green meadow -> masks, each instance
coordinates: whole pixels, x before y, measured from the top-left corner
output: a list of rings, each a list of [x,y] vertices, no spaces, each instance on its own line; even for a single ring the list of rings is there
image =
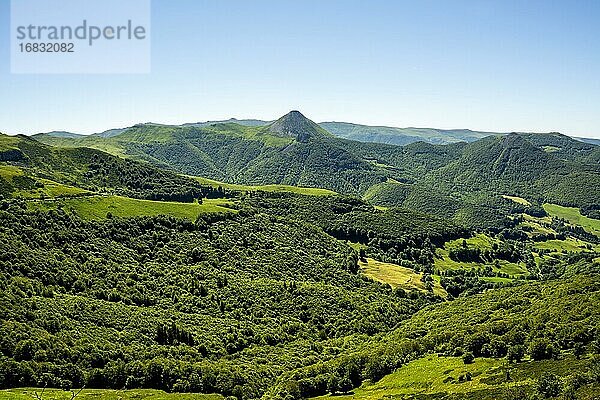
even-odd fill
[[[19,190],[14,193],[13,197],[20,197],[28,199],[40,199],[83,196],[93,194],[90,191],[76,187],[62,184],[46,179],[37,179],[44,186],[30,190]]]
[[[565,207],[554,204],[545,203],[543,206],[547,213],[552,216],[563,219],[574,225],[578,225],[582,227],[590,233],[600,236],[600,220],[587,217],[582,215],[579,209],[574,207]]]
[[[425,285],[421,279],[423,275],[409,268],[402,267],[398,265],[379,261],[368,258],[367,262],[359,261],[359,265],[364,275],[369,277],[379,282],[386,283],[395,288],[399,287],[408,290],[413,290],[426,291]],[[447,296],[446,291],[440,286],[439,277],[434,278],[434,293],[443,297]]]
[[[15,166],[9,165],[1,165],[0,168],[0,178],[8,180],[10,180],[15,176],[21,176],[23,175],[23,171],[19,168]]]
[[[503,198],[513,201],[513,202],[527,206],[530,206],[531,204],[529,201],[521,197],[516,196],[502,195]]]
[[[465,364],[461,357],[440,357],[436,355],[430,355],[411,362],[374,383],[367,381],[359,388],[348,394],[322,396],[315,399],[364,400],[395,399],[420,399],[424,400],[445,399],[504,399],[511,391],[515,392],[520,387],[527,388],[535,384],[535,380],[544,373],[551,373],[561,376],[566,376],[577,370],[584,370],[589,360],[577,360],[571,356],[565,356],[560,360],[527,361],[517,364],[508,364],[506,359],[476,358],[472,364]]]
[[[91,196],[72,199],[66,199],[43,201],[29,201],[29,208],[46,210],[54,209],[60,206],[66,210],[71,210],[86,219],[104,219],[109,213],[116,217],[168,215],[178,218],[186,218],[194,221],[201,213],[236,212],[227,206],[232,202],[222,199],[205,199],[202,204],[154,201],[135,199],[119,196]]]
[[[451,250],[460,248],[465,240],[469,248],[478,248],[482,250],[491,250],[494,243],[501,243],[497,240],[485,234],[481,233],[470,238],[453,240],[446,243],[443,248],[437,249],[434,264],[435,269],[441,271],[463,269],[471,270],[480,268],[487,265],[491,266],[494,271],[505,273],[511,276],[526,275],[528,272],[524,264],[520,263],[509,262],[505,260],[498,260],[488,263],[466,262],[452,260],[449,255]]]
[[[549,250],[555,252],[560,253],[564,251],[569,252],[577,252],[593,250],[595,247],[596,251],[600,250],[600,246],[595,246],[591,244],[581,240],[574,238],[568,238],[564,240],[550,240],[542,242],[535,243],[534,248],[538,249]]]
[[[237,191],[254,191],[277,192],[289,192],[297,194],[306,195],[322,196],[327,195],[337,195],[334,191],[318,188],[302,187],[278,184],[260,185],[246,185],[225,183],[201,177],[192,177],[202,184],[217,187],[221,187],[225,189]]]

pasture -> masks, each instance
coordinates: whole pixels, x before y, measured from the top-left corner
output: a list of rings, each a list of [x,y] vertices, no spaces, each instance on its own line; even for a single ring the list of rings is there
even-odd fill
[[[135,199],[119,196],[92,196],[70,199],[61,199],[45,201],[32,201],[28,203],[30,208],[47,210],[61,207],[65,210],[74,212],[86,219],[105,219],[108,213],[116,217],[168,215],[178,218],[186,218],[193,221],[201,214],[207,213],[230,212],[236,211],[226,207],[232,202],[222,199],[205,199],[202,204],[155,201]]]

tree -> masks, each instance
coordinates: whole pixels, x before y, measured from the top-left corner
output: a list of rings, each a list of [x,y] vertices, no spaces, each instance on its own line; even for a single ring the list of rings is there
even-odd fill
[[[337,373],[331,373],[329,377],[327,385],[327,389],[331,394],[335,394],[339,392],[340,390],[340,381],[341,379]]]
[[[586,347],[584,343],[580,342],[576,342],[574,348],[574,355],[575,355],[577,359],[579,359],[584,355],[586,351]]]
[[[352,390],[353,386],[349,376],[347,374],[343,374],[345,375],[341,377],[341,379],[339,383],[339,388],[340,392],[345,393],[347,393]]]
[[[556,357],[558,353],[554,345],[550,343],[547,339],[543,338],[538,338],[531,342],[529,351],[532,359],[537,361],[546,359],[550,359]]]
[[[523,345],[513,345],[515,346],[510,346],[508,349],[507,357],[509,362],[520,362],[523,358],[525,353],[525,349]]]
[[[589,371],[590,369],[590,374],[592,378],[595,382],[600,383],[600,356],[598,355],[594,355],[590,364]]]
[[[495,338],[491,340],[490,345],[490,355],[495,358],[501,358],[507,355],[507,346],[506,344],[503,340]]]
[[[513,387],[508,387],[506,390],[503,398],[506,400],[522,400],[526,398],[527,398],[527,393],[524,387],[522,386],[515,386]]]
[[[360,248],[359,253],[359,257],[361,261],[365,262],[367,257],[366,256],[366,252],[364,248]]]
[[[537,391],[541,395],[546,398],[555,397],[559,395],[562,390],[562,386],[561,381],[559,377],[553,374],[545,373],[539,380],[536,387]]]
[[[23,340],[17,343],[15,347],[14,354],[14,358],[17,360],[32,360],[37,349],[38,345],[31,340],[27,339],[28,340]]]
[[[474,361],[474,356],[472,352],[468,351],[469,352],[465,352],[462,357],[464,364],[472,364]]]

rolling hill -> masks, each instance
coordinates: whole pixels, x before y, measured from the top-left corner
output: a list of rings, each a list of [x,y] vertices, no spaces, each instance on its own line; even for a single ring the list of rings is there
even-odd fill
[[[47,186],[60,185],[65,189],[75,187],[80,189],[79,194],[87,191],[119,194],[141,199],[191,202],[212,189],[191,178],[181,176],[173,172],[158,169],[148,164],[128,159],[123,159],[92,148],[59,148],[43,144],[27,136],[12,137],[0,134],[0,161],[10,162],[10,165],[0,165],[3,173],[0,177],[0,195],[9,196],[16,192],[23,194],[32,193]]]
[[[390,178],[411,182],[433,169],[438,168],[457,156],[462,145],[437,146],[421,142],[402,147],[375,143],[362,143],[337,138],[298,112],[291,112],[274,122],[265,126],[247,126],[231,123],[218,123],[205,126],[174,127],[154,124],[141,124],[130,128],[115,136],[105,137],[93,136],[70,138],[42,135],[34,136],[40,142],[66,147],[92,147],[115,154],[145,161],[189,175],[201,176],[226,182],[255,185],[276,184],[327,188],[341,193],[362,194],[372,185],[386,181]]]
[[[152,163],[160,167],[166,167],[190,175],[201,176],[226,182],[254,185],[271,184],[284,184],[297,186],[320,187],[344,193],[359,193],[373,184],[386,179],[385,174],[371,163],[356,156],[343,147],[336,138],[298,112],[292,112],[267,126],[245,126],[231,123],[217,124],[204,127],[170,127],[159,125],[137,125],[114,137],[102,138],[96,136],[72,139],[43,136],[36,137],[39,141],[62,146],[88,146]]]

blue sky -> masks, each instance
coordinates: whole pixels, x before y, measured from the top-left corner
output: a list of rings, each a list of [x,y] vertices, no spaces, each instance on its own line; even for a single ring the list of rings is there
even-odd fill
[[[406,127],[466,128],[495,131],[557,131],[576,136],[600,137],[600,1],[478,1],[302,0],[153,0],[152,5],[152,73],[141,75],[14,75],[10,73],[9,46],[10,1],[0,0],[0,131],[8,133],[32,133],[57,129],[87,133],[144,122],[179,123],[232,117],[274,119],[294,108],[316,121],[332,120]]]

